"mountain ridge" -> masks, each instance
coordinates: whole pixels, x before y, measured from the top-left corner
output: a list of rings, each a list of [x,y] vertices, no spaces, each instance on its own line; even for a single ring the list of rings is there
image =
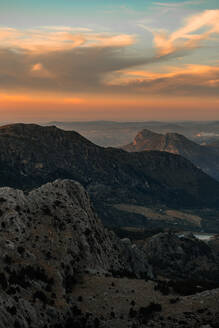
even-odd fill
[[[207,207],[217,208],[219,203],[219,183],[198,169],[187,160],[178,155],[157,151],[134,153],[129,153],[121,149],[111,148],[105,148],[97,146],[75,132],[62,130],[55,127],[42,127],[37,125],[16,124],[0,128],[0,186],[8,186],[28,190],[59,178],[76,180],[84,186],[90,195],[96,209],[106,224],[116,223],[117,212],[112,212],[113,204],[120,203],[130,203],[142,205],[184,207],[192,208]]]
[[[1,266],[0,273],[0,328],[18,328],[25,327],[42,328],[46,326],[54,328],[83,327],[95,327],[95,318],[91,314],[90,322],[84,321],[86,314],[79,310],[75,303],[73,291],[76,285],[79,284],[84,274],[110,276],[114,273],[121,276],[129,276],[137,278],[153,277],[151,267],[148,263],[144,251],[139,249],[130,242],[120,240],[115,234],[105,229],[93,210],[87,193],[79,183],[71,180],[56,180],[26,194],[22,191],[6,187],[0,188],[0,262]]]
[[[149,151],[153,150],[164,151],[180,155],[188,159],[195,165],[214,178],[219,180],[219,154],[217,149],[210,145],[200,145],[189,139],[183,135],[178,133],[172,133],[161,134],[145,129],[137,134],[133,142],[120,148],[129,152]]]

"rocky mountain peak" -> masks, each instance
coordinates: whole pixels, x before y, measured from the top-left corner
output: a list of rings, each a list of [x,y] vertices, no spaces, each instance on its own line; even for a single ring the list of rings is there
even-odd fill
[[[133,143],[123,147],[122,148],[128,151],[139,151],[150,150],[169,151],[173,153],[179,153],[178,149],[177,148],[187,147],[200,148],[200,146],[178,133],[171,132],[164,134],[162,134],[156,133],[147,129],[144,129],[138,133],[133,142]]]
[[[135,259],[135,251],[130,244],[127,248],[127,244],[117,240],[114,234],[106,230],[94,212],[87,193],[81,185],[73,180],[57,180],[51,183],[48,183],[26,194],[22,191],[6,187],[0,189],[0,213],[1,217],[0,226],[0,230],[1,242],[3,243],[6,235],[10,236],[8,241],[11,249],[14,250],[18,246],[26,247],[32,258],[36,258],[36,254],[42,257],[42,261],[46,260],[44,253],[45,249],[50,252],[50,256],[53,263],[58,251],[60,257],[60,261],[66,262],[66,266],[71,260],[72,275],[76,272],[88,270],[116,271],[136,275],[141,274],[146,274],[147,263],[143,264],[142,257],[140,263],[137,257],[142,254],[137,254]],[[128,261],[128,255],[133,258],[133,268]]]
[[[216,147],[206,146],[202,146],[187,138],[181,134],[173,132],[164,134],[160,134],[152,132],[148,130],[142,130],[136,137],[133,142],[129,144],[122,147],[121,148],[129,152],[134,152],[158,150],[180,155],[188,159],[195,165],[200,168],[205,172],[218,180],[219,180],[219,154]]]
[[[85,273],[110,276],[115,273],[120,276],[145,277],[153,277],[151,268],[147,262],[145,253],[130,242],[119,240],[115,234],[105,229],[94,212],[87,193],[81,185],[74,181],[65,179],[46,184],[28,193],[8,187],[0,188],[0,307],[0,328],[9,327],[31,327],[35,328],[54,327],[70,327],[67,323],[69,318],[75,322],[75,307],[72,302],[72,291]],[[81,312],[77,313],[79,320]],[[82,327],[75,323],[75,327]]]
[[[145,129],[141,131],[137,134],[136,138],[138,139],[142,139],[144,138],[156,136],[161,135],[159,134],[147,129]]]

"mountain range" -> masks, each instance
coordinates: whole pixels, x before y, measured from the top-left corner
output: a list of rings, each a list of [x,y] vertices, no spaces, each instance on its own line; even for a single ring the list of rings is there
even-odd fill
[[[120,328],[133,327],[137,328],[150,327],[162,328],[199,327],[218,327],[219,316],[217,300],[219,296],[218,282],[219,270],[218,236],[214,236],[209,243],[199,240],[190,233],[176,233],[172,231],[155,232],[142,239],[121,238],[104,226],[100,219],[107,225],[127,224],[127,219],[137,224],[148,222],[147,218],[138,214],[142,211],[148,215],[154,216],[158,226],[170,217],[175,217],[185,229],[185,220],[202,229],[202,218],[191,214],[194,209],[217,210],[219,198],[219,183],[182,156],[161,151],[128,152],[124,150],[97,146],[74,131],[64,131],[54,127],[43,127],[32,124],[16,124],[0,127],[0,227],[0,328]],[[187,208],[189,212],[182,215],[181,208]],[[128,208],[122,215],[121,208]],[[129,215],[131,206],[133,213]]]
[[[95,121],[63,122],[56,121],[45,123],[48,126],[54,125],[65,130],[73,130],[79,133],[96,144],[102,146],[120,147],[131,142],[139,131],[146,129],[163,134],[171,132],[172,133],[178,133],[183,135],[199,144],[208,144],[219,140],[219,121],[175,121],[177,122],[169,121],[143,121],[133,122],[99,121]]]
[[[165,206],[169,208],[219,208],[219,183],[197,168],[189,161],[181,156],[165,152],[158,151],[136,152],[130,153],[120,149],[99,147],[73,131],[64,131],[53,126],[49,127],[43,127],[33,124],[15,124],[6,126],[0,127],[0,186],[7,186],[29,190],[59,178],[73,179],[81,183],[86,189],[90,195],[96,210],[106,225],[114,225],[134,222],[138,224],[143,224],[148,220],[137,214],[131,214],[114,209],[116,204],[131,204],[145,206]]]

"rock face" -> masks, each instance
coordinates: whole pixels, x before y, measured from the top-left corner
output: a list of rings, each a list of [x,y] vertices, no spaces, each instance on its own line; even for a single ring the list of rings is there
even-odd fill
[[[190,140],[182,135],[177,133],[173,133],[159,134],[146,129],[138,133],[133,142],[121,148],[127,151],[132,152],[146,151],[156,150],[168,152],[181,155],[189,160],[195,165],[214,178],[219,180],[219,155],[218,148],[213,145],[207,145],[203,146],[196,143]]]
[[[146,273],[148,269],[147,263],[143,264],[145,254],[141,253],[128,239],[120,240],[111,232],[104,228],[102,224],[93,211],[88,195],[80,184],[71,180],[56,180],[30,192],[26,196],[22,191],[10,188],[0,188],[0,208],[1,220],[0,239],[3,243],[6,235],[10,236],[6,243],[13,253],[16,247],[24,247],[24,252],[28,244],[28,252],[32,253],[28,258],[36,258],[36,253],[41,252],[42,258],[57,262],[57,253],[59,256],[59,260],[63,261],[64,265],[71,266],[72,270],[71,274],[92,270],[126,272],[128,274],[138,275]],[[44,255],[45,250],[49,253]],[[129,260],[131,257],[134,261]]]
[[[152,265],[156,273],[167,278],[181,280],[187,279],[199,281],[205,280],[214,281],[218,281],[219,277],[219,262],[217,254],[214,249],[204,242],[199,240],[192,235],[188,236],[180,237],[172,233],[161,233],[154,236],[145,244],[144,249],[147,254],[147,257]]]
[[[105,229],[93,211],[88,195],[80,184],[70,180],[56,180],[30,192],[26,196],[22,191],[9,188],[0,188],[0,280],[0,327],[43,327],[47,324],[51,327],[57,323],[63,323],[63,328],[66,320],[75,317],[76,310],[71,302],[72,291],[81,274],[88,272],[96,273],[100,272],[109,274],[115,272],[121,276],[125,275],[134,277],[153,276],[151,269],[147,262],[144,251],[139,249],[128,240],[121,241],[112,233]]]
[[[158,317],[151,316],[147,317],[148,302],[144,302],[145,310],[145,316],[144,321],[141,314],[143,308],[140,298],[136,307],[133,299],[135,294],[142,295],[142,289],[150,291],[146,298],[151,298],[151,290],[155,283],[149,280],[147,290],[145,279],[120,279],[125,276],[130,278],[154,278],[152,267],[146,259],[156,258],[154,265],[156,271],[162,275],[180,273],[183,265],[187,268],[182,273],[187,274],[189,269],[198,277],[197,266],[201,255],[202,262],[206,256],[205,266],[213,269],[213,260],[212,253],[206,245],[196,240],[188,239],[184,245],[176,239],[165,234],[155,236],[151,238],[149,243],[143,248],[139,248],[131,243],[129,239],[120,240],[113,233],[106,230],[94,212],[87,193],[80,184],[71,180],[56,180],[28,193],[8,187],[0,188],[0,328],[24,328],[109,328],[116,323],[115,327],[126,327],[131,322],[137,328],[145,327],[144,322],[153,318],[156,327],[163,326]],[[169,269],[162,271],[156,261],[161,262],[161,269],[164,260]],[[105,285],[100,287],[92,285],[96,280]],[[103,305],[109,296],[110,305],[106,309]],[[180,254],[180,258],[174,258],[175,254]],[[171,271],[172,265],[176,266],[175,270]],[[161,309],[161,304],[151,304],[157,306]],[[87,300],[83,304],[83,296]],[[88,303],[93,303],[90,309]],[[118,290],[117,282],[121,286]],[[99,294],[100,289],[105,292]]]
[[[89,193],[96,209],[106,224],[116,224],[118,213],[113,210],[112,204],[121,203],[144,205],[165,205],[169,207],[193,207],[210,207],[214,208],[219,206],[219,183],[215,181],[198,169],[187,160],[177,155],[156,151],[136,153],[129,153],[118,149],[98,147],[75,132],[61,130],[55,127],[43,127],[32,124],[16,124],[0,128],[0,186],[8,186],[28,190],[58,178],[65,179],[72,179],[80,182]]]

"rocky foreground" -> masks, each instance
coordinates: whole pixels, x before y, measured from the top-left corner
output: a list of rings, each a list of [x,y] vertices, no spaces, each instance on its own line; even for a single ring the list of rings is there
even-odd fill
[[[167,283],[169,261],[178,254],[174,265],[179,267],[171,271],[171,279],[186,279],[182,275],[178,277],[180,271],[187,262],[187,269],[191,270],[202,261],[201,273],[194,270],[196,277],[201,280],[213,267],[217,275],[217,255],[211,247],[192,239],[195,254],[187,258],[192,248],[177,244],[182,242],[169,234],[165,234],[152,237],[141,248],[134,245],[127,239],[121,240],[113,233],[106,230],[94,212],[88,196],[84,189],[79,183],[69,180],[56,180],[26,194],[22,191],[4,187],[0,189],[0,328],[27,328],[117,327],[175,327],[182,326],[199,327],[207,322],[214,327],[218,327],[218,315],[215,303],[219,293],[216,289],[210,290],[206,304],[203,297],[196,295],[197,301],[192,309],[190,305],[193,296],[180,296],[175,284]],[[168,238],[172,240],[171,253],[164,247]],[[184,237],[183,245],[191,245],[191,239]],[[205,280],[214,287],[214,278]],[[174,307],[177,314],[168,313]],[[166,257],[166,271],[162,268]],[[154,257],[160,264],[153,262]],[[177,246],[174,252],[174,242]],[[163,257],[163,263],[158,257]]]

